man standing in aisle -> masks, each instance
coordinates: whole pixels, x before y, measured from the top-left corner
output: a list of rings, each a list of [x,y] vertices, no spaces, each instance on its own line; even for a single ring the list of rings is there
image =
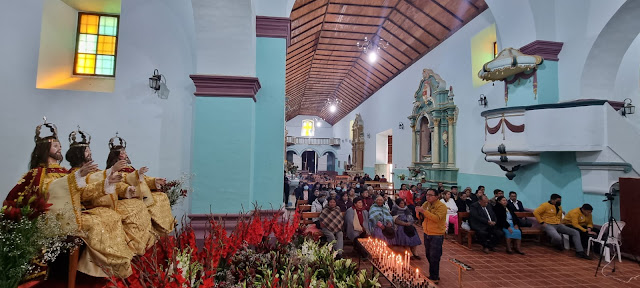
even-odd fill
[[[426,202],[420,207],[416,207],[416,213],[422,214],[425,220],[423,221],[424,239],[426,257],[429,263],[429,279],[438,285],[439,279],[439,269],[440,259],[442,255],[442,247],[444,238],[447,213],[447,206],[438,199],[439,193],[434,189],[430,188],[425,192]]]

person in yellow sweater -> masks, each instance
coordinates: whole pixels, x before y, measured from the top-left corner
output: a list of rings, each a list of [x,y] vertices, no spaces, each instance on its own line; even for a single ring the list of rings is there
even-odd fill
[[[424,232],[424,241],[426,256],[429,263],[429,279],[438,285],[439,279],[439,265],[442,254],[442,247],[446,228],[447,206],[438,199],[439,194],[438,191],[430,187],[425,194],[426,200],[421,207],[416,207],[416,213],[422,214],[424,217],[422,224]]]
[[[580,240],[580,236],[577,230],[573,229],[561,224],[562,218],[561,196],[557,194],[551,194],[550,201],[541,204],[538,208],[535,209],[533,213],[537,220],[541,225],[546,234],[550,237],[552,244],[562,249],[562,238],[559,234],[566,234],[570,236],[574,244],[576,251],[576,257],[587,259],[591,259],[584,251]]]
[[[597,237],[599,230],[593,227],[592,215],[593,207],[589,204],[584,204],[583,206],[574,209],[568,212],[562,222],[565,225],[578,231],[580,235],[581,243],[583,247],[586,247],[588,243],[588,239],[591,237]]]

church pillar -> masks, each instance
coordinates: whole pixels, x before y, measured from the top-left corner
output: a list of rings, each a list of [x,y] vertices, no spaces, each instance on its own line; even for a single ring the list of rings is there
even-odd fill
[[[255,0],[192,0],[196,42],[195,53],[196,71],[191,77],[195,85],[193,128],[192,167],[194,192],[191,198],[191,214],[222,213],[233,214],[250,210],[256,202],[264,209],[280,206],[282,199],[283,164],[284,130],[285,125],[284,116],[286,51],[290,27],[288,18],[256,16]],[[264,8],[274,8],[269,5],[257,6]],[[283,8],[287,3],[280,1]]]
[[[432,145],[432,160],[433,164],[432,167],[435,168],[439,168],[440,166],[440,120],[439,116],[434,115],[434,120],[433,118],[434,126],[434,130],[432,140],[433,144]]]
[[[449,116],[447,117],[448,127],[448,160],[447,167],[450,168],[454,168],[455,166],[455,160],[454,156],[455,152],[454,139],[454,118],[453,116]]]
[[[420,147],[421,139],[421,131],[415,131],[415,125],[413,129],[414,137],[415,141],[412,142],[412,148],[414,152],[415,158],[413,161],[416,162],[421,162]]]
[[[256,16],[256,74],[259,79],[262,87],[258,93],[255,112],[254,165],[254,190],[253,199],[264,209],[279,208],[282,203],[284,163],[283,153],[277,153],[286,147],[284,140],[285,122],[285,90],[286,50],[288,45],[290,21],[288,18]]]

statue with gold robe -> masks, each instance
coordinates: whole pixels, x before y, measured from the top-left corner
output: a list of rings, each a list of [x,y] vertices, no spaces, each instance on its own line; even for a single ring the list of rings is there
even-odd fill
[[[54,213],[63,226],[66,226],[77,232],[74,236],[79,236],[86,243],[78,262],[78,271],[96,277],[104,277],[109,276],[103,270],[109,271],[109,275],[114,275],[118,277],[127,277],[132,274],[131,261],[134,255],[128,245],[128,238],[124,231],[120,214],[113,210],[105,207],[97,207],[90,209],[85,209],[81,203],[93,200],[102,197],[114,197],[115,185],[121,182],[122,176],[116,173],[110,173],[105,179],[89,184],[85,184],[85,176],[90,172],[97,171],[97,164],[93,163],[89,146],[91,138],[87,133],[78,129],[69,135],[70,149],[66,152],[66,157],[72,168],[69,175],[53,181],[49,186],[49,201],[51,205],[49,213]]]
[[[121,170],[126,184],[134,187],[138,197],[144,201],[153,222],[153,228],[152,232],[157,236],[161,236],[170,233],[174,229],[176,222],[173,216],[167,195],[162,192],[152,192],[152,190],[157,191],[166,183],[166,179],[160,178],[149,177],[145,175],[148,171],[148,167],[143,167],[137,170],[131,166],[131,162],[126,152],[126,141],[116,134],[116,136],[110,139],[109,144],[110,152],[107,159],[107,168],[109,168],[119,161],[125,161],[128,165]]]
[[[34,219],[48,211],[50,204],[48,204],[48,187],[52,181],[66,176],[69,172],[67,169],[59,165],[63,158],[55,124],[46,122],[46,118],[44,118],[44,123],[36,127],[35,142],[35,146],[32,152],[29,166],[30,170],[26,173],[10,191],[4,201],[0,213],[4,214],[5,219],[19,220],[23,217],[30,219]],[[39,257],[31,261],[37,267],[28,275],[26,275],[23,281],[33,280],[45,276],[47,271],[47,265]]]

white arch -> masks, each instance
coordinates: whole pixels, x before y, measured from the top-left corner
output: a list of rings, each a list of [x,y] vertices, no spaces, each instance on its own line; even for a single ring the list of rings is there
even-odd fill
[[[511,0],[507,1],[499,0],[485,0],[495,20],[498,45],[502,48],[509,48],[507,47],[519,48],[537,39],[535,20],[531,5],[529,0]]]
[[[322,154],[317,154],[320,156],[318,157],[325,155],[327,153],[332,153],[334,156],[335,157],[337,158],[337,154],[338,155],[336,151],[332,149],[328,149],[324,151],[323,150]]]
[[[309,146],[307,147],[301,148],[300,154],[298,155],[302,156],[303,153],[307,151],[314,151],[318,157],[320,157],[324,154],[320,154],[319,152],[320,151],[315,148]]]
[[[580,98],[591,99],[611,99],[614,89],[619,68],[626,53],[631,45],[640,33],[640,1],[626,1],[617,11],[600,32],[589,52],[582,74],[580,84],[581,94]]]

